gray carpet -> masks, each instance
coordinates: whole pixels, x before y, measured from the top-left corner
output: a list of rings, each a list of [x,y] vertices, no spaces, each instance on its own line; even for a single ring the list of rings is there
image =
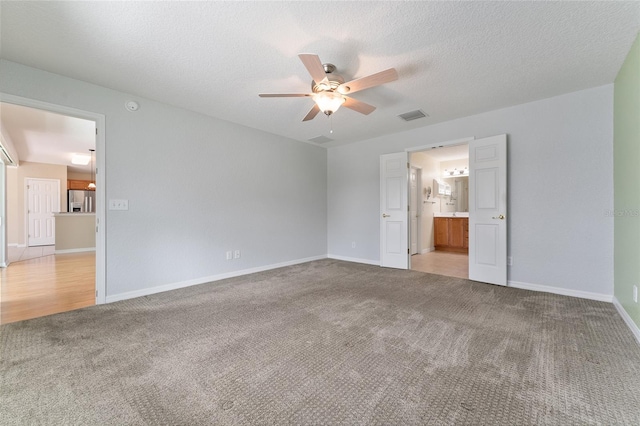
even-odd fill
[[[140,425],[313,424],[349,425],[370,424],[481,424],[488,425],[559,424],[640,424],[640,347],[611,304],[495,286],[412,271],[401,271],[331,260],[324,260],[8,325],[0,327],[0,424]]]

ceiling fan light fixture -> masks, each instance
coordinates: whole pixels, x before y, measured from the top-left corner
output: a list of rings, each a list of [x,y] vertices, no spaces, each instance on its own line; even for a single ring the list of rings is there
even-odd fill
[[[341,94],[334,92],[320,92],[313,95],[313,99],[316,103],[321,111],[326,115],[330,115],[337,111],[339,108],[346,100]]]

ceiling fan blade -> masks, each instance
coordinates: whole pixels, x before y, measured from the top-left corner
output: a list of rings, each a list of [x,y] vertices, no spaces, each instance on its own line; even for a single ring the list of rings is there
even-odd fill
[[[315,83],[319,83],[322,81],[327,79],[323,66],[318,55],[312,54],[303,54],[298,55],[304,65],[308,71]]]
[[[365,77],[364,77],[353,80],[342,84],[338,86],[337,91],[344,94],[352,93],[372,87],[384,84],[398,79],[398,74],[394,67]]]
[[[280,93],[281,94],[273,93],[275,94],[265,93],[257,95],[260,97],[310,97],[313,95],[312,94],[292,93],[288,94],[284,94]]]
[[[345,101],[343,104],[344,107],[351,109],[365,115],[367,115],[374,111],[376,107],[358,100],[345,96]]]
[[[308,121],[313,119],[320,111],[320,110],[317,104],[314,104],[314,106],[308,113],[304,118],[302,121]]]

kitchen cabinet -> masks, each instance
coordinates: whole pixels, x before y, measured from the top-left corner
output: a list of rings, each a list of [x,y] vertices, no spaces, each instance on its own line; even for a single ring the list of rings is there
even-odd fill
[[[434,217],[434,244],[436,250],[459,252],[464,253],[468,253],[468,218],[442,217]]]
[[[88,180],[68,180],[67,185],[67,189],[69,190],[96,190],[94,189],[88,189],[88,185],[92,182]]]

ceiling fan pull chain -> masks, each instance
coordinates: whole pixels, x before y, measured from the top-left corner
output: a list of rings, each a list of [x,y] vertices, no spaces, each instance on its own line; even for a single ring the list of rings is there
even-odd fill
[[[330,123],[330,134],[334,133],[333,132],[332,121],[332,115],[329,115]]]

